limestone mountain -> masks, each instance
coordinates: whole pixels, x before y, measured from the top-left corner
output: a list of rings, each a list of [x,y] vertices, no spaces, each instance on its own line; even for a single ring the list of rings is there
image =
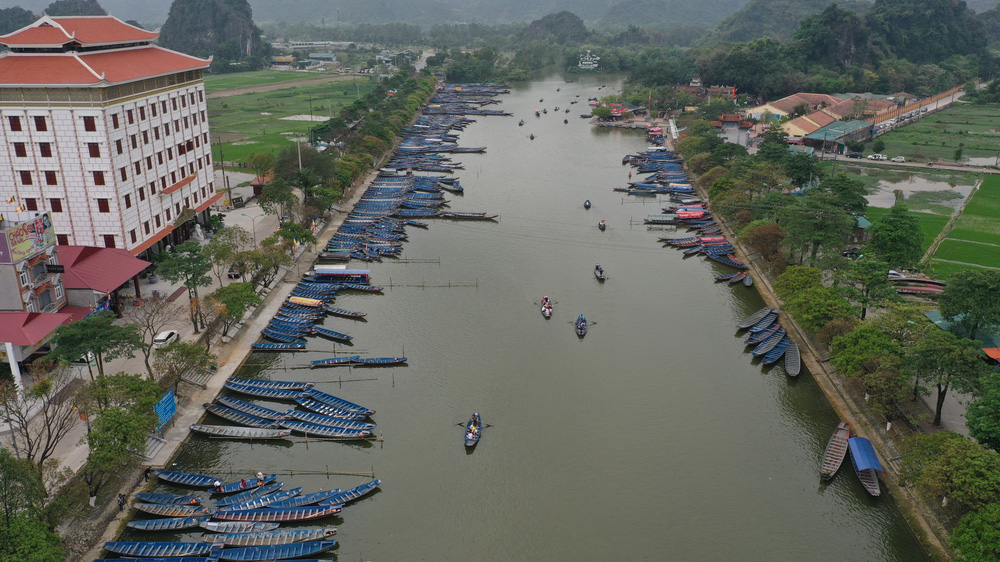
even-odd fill
[[[107,15],[107,13],[96,0],[57,0],[49,5],[45,10],[45,13],[50,16],[96,16]]]
[[[160,42],[164,47],[200,57],[214,56],[225,63],[256,59],[268,54],[270,46],[262,41],[260,29],[255,26],[251,6],[247,0],[173,0],[167,20],[160,31]],[[213,70],[218,70],[217,65],[213,63]]]
[[[751,0],[743,8],[721,21],[715,30],[703,37],[701,43],[707,45],[729,42],[744,42],[765,36],[782,41],[790,40],[803,19],[807,16],[820,13],[830,4],[832,0]],[[861,0],[850,0],[838,3],[838,7],[861,13],[871,7],[871,3]]]

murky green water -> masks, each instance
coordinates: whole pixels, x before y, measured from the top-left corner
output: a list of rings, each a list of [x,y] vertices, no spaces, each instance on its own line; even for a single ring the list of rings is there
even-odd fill
[[[382,443],[359,445],[323,442],[257,445],[196,438],[183,448],[175,469],[216,474],[238,467],[236,478],[263,469],[373,471],[383,482],[380,492],[345,508],[342,518],[320,522],[339,525],[339,560],[921,560],[925,557],[889,498],[869,499],[851,470],[844,470],[827,486],[818,481],[820,455],[838,420],[808,373],[790,381],[781,369],[756,366],[734,330],[734,323],[763,304],[753,290],[711,282],[724,268],[658,245],[658,233],[630,223],[660,210],[653,200],[644,205],[610,190],[628,178],[620,158],[647,145],[641,133],[592,129],[578,114],[587,112],[586,98],[602,94],[596,81],[551,79],[516,87],[502,104],[514,117],[483,117],[461,134],[462,146],[489,146],[486,155],[457,155],[467,168],[459,173],[467,195],[453,196],[452,209],[500,213],[499,223],[434,222],[428,231],[413,230],[404,250],[407,258],[436,259],[441,263],[387,262],[371,266],[377,283],[475,283],[470,287],[396,287],[381,295],[343,295],[336,306],[368,312],[367,322],[328,318],[325,327],[355,335],[354,351],[374,356],[407,354],[410,366],[393,369],[284,370],[265,361],[296,365],[329,355],[334,343],[314,337],[308,353],[254,357],[241,375],[317,381],[317,388],[374,408]],[[302,486],[308,491],[361,484],[365,477],[285,475],[286,487]],[[463,447],[461,426],[475,410],[490,424],[474,452]],[[571,321],[582,312],[595,323],[584,339],[576,337]],[[546,322],[535,304],[545,294],[556,300],[554,317]],[[590,272],[599,261],[611,278],[600,285]],[[602,218],[610,224],[603,234],[595,227]],[[543,106],[550,112],[537,119],[532,111]],[[284,409],[291,405],[262,401],[264,405]],[[336,383],[338,378],[374,380]],[[161,491],[191,491],[162,485]]]

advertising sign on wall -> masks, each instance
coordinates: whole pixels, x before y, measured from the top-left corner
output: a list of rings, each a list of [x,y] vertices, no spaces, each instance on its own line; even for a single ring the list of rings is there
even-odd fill
[[[33,256],[45,250],[45,248],[56,243],[56,238],[50,212],[28,221],[19,224],[0,233],[0,263],[8,264],[15,263]]]

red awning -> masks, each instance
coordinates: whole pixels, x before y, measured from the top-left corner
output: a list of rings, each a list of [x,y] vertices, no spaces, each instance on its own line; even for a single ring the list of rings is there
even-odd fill
[[[203,203],[196,208],[196,212],[201,212],[208,208],[212,204],[219,200],[223,194],[219,192],[205,200]]]
[[[173,225],[169,225],[149,239],[130,251],[131,254],[136,255],[144,251],[166,236],[175,229]]]
[[[169,194],[174,192],[189,184],[196,179],[197,175],[190,175],[177,182],[167,188],[163,189],[161,193],[165,194]]]
[[[1000,361],[1000,348],[984,348],[983,350],[990,358],[995,360]]]
[[[137,258],[126,250],[85,246],[57,246],[59,262],[65,269],[63,276],[64,286],[69,289],[86,289],[106,293],[114,290],[149,266],[151,263]]]
[[[60,326],[67,324],[71,321],[73,315],[64,313],[0,312],[0,341],[7,342],[20,346],[32,346],[41,342]]]

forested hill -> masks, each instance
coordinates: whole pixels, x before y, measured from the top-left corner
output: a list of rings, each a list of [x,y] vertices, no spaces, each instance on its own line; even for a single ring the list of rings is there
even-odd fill
[[[750,0],[743,8],[724,19],[713,31],[703,36],[699,43],[706,45],[728,42],[743,42],[766,36],[783,41],[790,39],[806,16],[821,13],[833,0]],[[863,12],[871,7],[871,2],[864,0],[848,0],[836,3],[839,7],[852,11]]]

